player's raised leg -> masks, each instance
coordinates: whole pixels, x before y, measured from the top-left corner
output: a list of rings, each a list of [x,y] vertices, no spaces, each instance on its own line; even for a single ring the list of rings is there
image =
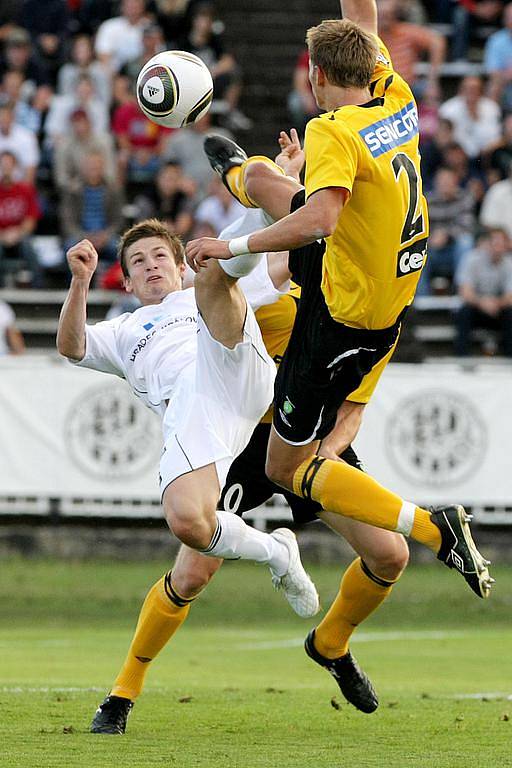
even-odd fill
[[[127,719],[135,701],[142,691],[147,673],[153,661],[186,619],[192,603],[223,563],[220,558],[208,558],[183,545],[180,549],[173,568],[161,577],[148,592],[140,612],[135,632],[125,660],[109,694],[97,709],[90,728],[92,733],[117,735],[125,733]]]

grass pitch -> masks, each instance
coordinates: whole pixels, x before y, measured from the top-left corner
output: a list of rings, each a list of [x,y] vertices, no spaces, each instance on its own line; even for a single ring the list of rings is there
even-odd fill
[[[191,612],[190,618],[152,667],[145,692],[135,704],[125,737],[96,736],[87,732],[95,707],[105,694],[125,654],[141,599],[168,564],[74,563],[11,560],[3,563],[0,590],[0,765],[4,768],[104,768],[116,765],[144,768],[152,766],[247,768],[333,768],[339,766],[354,768],[463,768],[476,765],[511,767],[512,711],[512,675],[510,611],[512,576],[506,569],[493,569],[498,579],[494,596],[486,603],[473,596],[459,577],[438,565],[410,568],[390,599],[357,633],[351,648],[375,684],[382,704],[374,715],[362,715],[343,701],[332,678],[303,655],[302,640],[313,622],[296,619],[280,595],[273,593],[266,569],[246,564],[226,564]],[[310,568],[326,606],[335,593],[341,568]]]

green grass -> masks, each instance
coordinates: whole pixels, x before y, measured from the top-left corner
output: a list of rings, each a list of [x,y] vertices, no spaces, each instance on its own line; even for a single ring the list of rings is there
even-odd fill
[[[439,566],[410,568],[389,601],[360,630],[352,648],[379,691],[381,706],[375,715],[364,716],[343,702],[332,679],[305,657],[300,644],[312,622],[298,620],[271,589],[266,569],[244,564],[227,564],[191,612],[190,619],[151,668],[145,693],[137,702],[125,737],[98,737],[86,732],[95,707],[108,689],[126,650],[140,602],[148,588],[165,569],[167,564],[81,563],[11,560],[1,563],[0,604],[0,767],[5,768],[103,768],[120,765],[141,768],[153,766],[245,768],[336,768],[343,765],[352,768],[464,768],[478,764],[491,768],[511,766],[512,702],[505,697],[512,692],[510,602],[512,575],[505,569],[495,569],[499,581],[493,598],[485,603],[472,596],[458,576]],[[340,569],[310,568],[326,605],[336,591]],[[465,698],[478,693],[495,694],[479,699]]]

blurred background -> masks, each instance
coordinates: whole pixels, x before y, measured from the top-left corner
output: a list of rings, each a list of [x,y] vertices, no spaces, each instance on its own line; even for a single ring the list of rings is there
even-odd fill
[[[304,42],[306,27],[339,13],[336,0],[292,0],[282,5],[271,0],[205,3],[198,0],[45,0],[43,14],[37,0],[0,1],[0,555],[26,556],[168,558],[174,548],[160,516],[157,491],[159,424],[130,395],[124,385],[89,371],[76,371],[55,353],[56,323],[69,281],[65,249],[87,236],[100,252],[100,263],[89,301],[90,322],[136,308],[124,292],[115,255],[118,235],[126,226],[154,214],[184,239],[216,235],[240,214],[240,207],[212,174],[201,147],[205,133],[214,130],[235,138],[251,153],[276,154],[278,130],[296,127],[301,134],[316,110],[308,82],[308,57]],[[431,216],[429,259],[399,347],[367,411],[357,448],[370,472],[403,495],[425,504],[458,500],[472,509],[488,549],[506,558],[512,519],[512,480],[508,444],[512,428],[512,84],[512,5],[496,0],[378,0],[380,32],[396,68],[411,84],[419,105],[423,178]],[[174,131],[150,123],[137,107],[134,84],[141,66],[159,50],[184,48],[200,56],[211,69],[215,85],[213,106],[207,116],[191,127]],[[300,539],[311,559],[337,559],[341,543],[315,524]],[[279,497],[253,514],[254,524],[265,529],[289,517]]]

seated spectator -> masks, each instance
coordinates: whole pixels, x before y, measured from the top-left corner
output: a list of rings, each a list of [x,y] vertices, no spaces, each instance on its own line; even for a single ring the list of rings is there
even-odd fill
[[[144,27],[142,39],[142,50],[141,55],[125,64],[121,70],[121,73],[126,75],[130,78],[131,84],[131,88],[134,89],[139,74],[143,66],[154,56],[160,52],[166,50],[166,45],[161,28],[157,24],[151,23]]]
[[[118,0],[73,0],[67,4],[70,10],[70,28],[80,34],[94,35],[103,22],[115,16],[119,9],[119,4]]]
[[[512,162],[509,166],[509,175],[507,179],[498,182],[494,184],[489,188],[484,197],[480,213],[480,223],[485,227],[490,228],[503,227],[511,238],[512,236]]]
[[[91,241],[99,254],[100,262],[112,262],[116,260],[118,235],[122,222],[123,197],[117,186],[107,180],[104,170],[104,154],[92,152],[85,157],[82,166],[81,186],[79,190],[64,192],[61,201],[61,217],[66,249],[85,237]]]
[[[81,171],[84,158],[92,153],[102,154],[104,161],[104,171],[106,179],[111,182],[115,181],[117,172],[115,160],[115,150],[110,133],[94,131],[86,111],[82,109],[76,109],[70,116],[70,130],[56,146],[54,156],[54,177],[57,188],[61,191],[77,191],[81,185]]]
[[[198,224],[209,224],[215,232],[215,238],[225,228],[231,224],[244,213],[243,207],[231,194],[218,177],[215,177],[210,184],[210,195],[201,202],[196,210],[195,219]]]
[[[68,13],[66,0],[44,0],[43,6],[39,0],[23,0],[19,21],[21,26],[29,32],[37,56],[42,63],[52,86],[55,87],[58,69],[63,62],[64,51],[68,30]]]
[[[466,154],[471,160],[475,160],[501,137],[501,111],[498,105],[493,100],[483,96],[483,83],[481,78],[474,76],[466,76],[461,82],[457,95],[449,99],[440,106],[440,116],[449,120],[453,124],[455,141],[463,148]]]
[[[484,68],[489,77],[489,96],[501,104],[505,111],[512,111],[512,2],[505,6],[503,14],[503,28],[490,36],[487,41],[484,54]]]
[[[144,194],[152,185],[162,161],[161,156],[170,130],[152,122],[143,114],[138,105],[134,92],[131,88],[129,78],[125,75],[118,75],[114,84],[114,98],[120,103],[114,110],[112,121],[112,130],[116,138],[119,149],[118,156],[118,177],[121,183],[128,185],[127,193],[130,201],[138,194]]]
[[[195,186],[193,182],[185,177],[181,168],[178,164],[169,162],[162,166],[159,170],[151,196],[147,202],[148,206],[144,212],[143,219],[153,216],[165,222],[169,229],[183,238],[188,235],[194,222],[193,213],[194,209],[193,198],[195,191]]]
[[[468,56],[468,51],[471,40],[472,34],[479,26],[498,23],[504,3],[500,0],[458,0],[454,3],[447,4],[444,0],[440,0],[441,4],[451,7],[452,13],[452,18],[445,21],[453,21],[452,47],[451,56],[456,61],[465,61]]]
[[[186,36],[190,30],[192,17],[197,6],[202,4],[206,0],[154,0],[153,7],[158,25],[162,28],[165,40],[169,43],[173,42]]]
[[[211,108],[220,115],[225,115],[224,123],[233,130],[246,130],[251,127],[251,121],[237,109],[241,91],[241,82],[239,68],[232,53],[226,50],[222,34],[216,31],[214,24],[214,14],[212,6],[207,3],[197,7],[193,15],[190,32],[184,37],[176,41],[176,48],[188,51],[198,56],[206,64],[212,75],[214,86],[214,101]]]
[[[501,138],[491,150],[488,157],[488,164],[491,175],[491,182],[500,181],[508,177],[510,168],[512,163],[512,113],[505,117],[503,124],[503,130]]]
[[[29,35],[27,31],[19,27],[15,27],[9,33],[5,42],[5,47],[0,63],[0,74],[2,75],[7,71],[17,71],[22,73],[24,81],[28,81],[34,87],[42,85],[48,85],[50,82],[50,77],[42,61],[36,57],[33,53]]]
[[[446,147],[453,143],[453,127],[450,121],[445,119],[440,119],[432,137],[424,137],[420,130],[420,143],[422,175],[424,191],[430,191],[432,187],[435,173],[443,164],[443,153]]]
[[[309,54],[306,49],[300,55],[296,63],[293,74],[293,88],[288,97],[288,110],[294,127],[298,130],[299,134],[303,135],[307,122],[319,113],[318,107],[315,99],[313,95],[309,78]]]
[[[193,180],[197,186],[196,201],[203,199],[208,193],[208,188],[213,176],[211,168],[203,149],[204,137],[213,130],[211,113],[208,113],[192,125],[173,132],[167,139],[162,155],[165,160],[179,164],[185,176]],[[232,134],[224,129],[214,128],[216,133],[232,138]]]
[[[438,33],[427,28],[401,21],[399,15],[399,7],[396,0],[380,0],[378,4],[379,30],[379,35],[388,49],[395,69],[409,84],[417,97],[428,94],[432,98],[439,98],[440,94],[439,81],[439,74],[441,66],[444,62],[446,45],[444,37]],[[415,66],[425,55],[430,65],[426,82],[421,82],[415,72]]]
[[[15,123],[14,105],[9,102],[0,103],[0,152],[9,152],[14,155],[18,163],[16,170],[18,178],[29,183],[34,183],[40,158],[40,154],[36,136],[33,131]]]
[[[106,105],[110,104],[111,96],[111,84],[109,75],[104,66],[98,61],[94,59],[94,52],[90,36],[82,34],[75,37],[70,51],[70,60],[61,67],[58,74],[57,87],[58,94],[63,96],[74,97],[82,74],[88,75],[93,85],[94,91],[98,98]]]
[[[458,184],[462,189],[471,191],[478,208],[483,198],[486,188],[486,177],[483,169],[480,163],[470,163],[468,158],[462,147],[458,144],[454,142],[446,145],[442,151],[442,165],[452,170],[456,173]]]
[[[510,240],[505,230],[497,228],[492,230],[478,248],[473,251],[462,264],[457,275],[458,290],[463,303],[456,316],[456,334],[455,353],[464,357],[470,353],[471,341],[471,331],[477,327],[488,328],[501,331],[504,355],[512,358],[512,260]]]
[[[427,260],[418,285],[417,295],[429,295],[431,291],[431,281],[434,276],[441,276],[452,281],[460,263],[473,245],[473,233],[475,222],[474,210],[475,202],[470,192],[459,187],[456,174],[448,168],[440,168],[435,175],[433,191],[428,195],[430,226],[430,231]]]
[[[109,122],[108,105],[101,100],[94,90],[94,83],[90,76],[86,73],[79,75],[76,91],[72,95],[55,96],[52,102],[45,126],[46,136],[50,146],[54,147],[56,142],[63,139],[70,131],[71,115],[79,109],[85,110],[96,131],[101,132],[107,132]]]
[[[16,156],[11,152],[3,150],[0,156],[0,284],[3,284],[23,268],[31,273],[31,282],[34,287],[42,287],[41,271],[36,254],[30,242],[30,235],[34,232],[37,222],[41,215],[35,188],[31,183],[16,180],[16,171],[17,163]]]
[[[143,30],[149,20],[146,14],[146,0],[122,0],[121,7],[121,15],[114,18],[109,18],[100,25],[97,32],[95,46],[96,54],[100,62],[113,73],[117,72],[128,62],[138,58],[142,52],[142,38]]]
[[[16,325],[16,319],[15,314],[11,307],[5,302],[0,300],[0,356],[11,354],[19,355],[25,353],[25,345],[23,337]]]

